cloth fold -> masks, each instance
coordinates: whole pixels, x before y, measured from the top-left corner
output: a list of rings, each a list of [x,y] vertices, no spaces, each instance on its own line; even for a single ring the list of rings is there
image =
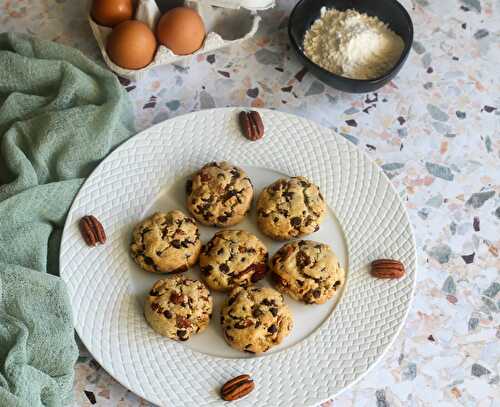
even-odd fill
[[[134,133],[132,108],[128,97],[113,74],[90,60],[78,51],[61,45],[20,34],[4,33],[0,35],[0,407],[62,406],[70,402],[74,372],[73,368],[78,352],[75,341],[69,300],[64,282],[57,276],[60,237],[66,215],[73,199],[84,179],[109,152]]]

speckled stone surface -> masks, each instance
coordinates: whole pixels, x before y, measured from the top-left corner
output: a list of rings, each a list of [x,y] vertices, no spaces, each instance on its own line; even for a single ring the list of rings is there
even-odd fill
[[[135,103],[137,128],[142,130],[153,124],[190,111],[225,106],[265,106],[305,116],[337,131],[366,152],[381,166],[405,200],[416,235],[419,260],[419,272],[415,299],[402,332],[378,365],[361,380],[325,406],[465,406],[500,407],[500,94],[500,0],[403,0],[414,21],[416,41],[407,63],[395,80],[377,93],[358,95],[344,94],[326,86],[304,71],[287,45],[286,19],[294,1],[280,1],[274,9],[263,13],[264,25],[257,37],[236,48],[226,49],[191,60],[188,64],[158,68],[139,82],[122,81]],[[0,3],[0,27],[4,30],[21,31],[74,46],[97,60],[101,58],[85,18],[82,2],[66,0],[45,0],[34,2],[7,0]],[[150,406],[109,377],[82,346],[81,356],[76,366],[75,406]]]

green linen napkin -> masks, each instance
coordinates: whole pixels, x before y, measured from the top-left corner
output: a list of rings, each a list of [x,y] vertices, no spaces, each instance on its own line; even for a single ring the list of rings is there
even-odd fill
[[[63,282],[58,276],[58,255],[61,232],[68,209],[83,180],[110,151],[133,133],[131,105],[126,94],[113,74],[90,60],[78,51],[64,46],[19,34],[3,33],[0,37],[0,407],[62,406],[70,401],[74,372],[73,368],[78,352],[75,342],[69,299]]]

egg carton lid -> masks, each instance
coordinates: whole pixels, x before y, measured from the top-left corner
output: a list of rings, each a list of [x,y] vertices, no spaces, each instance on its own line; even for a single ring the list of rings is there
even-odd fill
[[[275,0],[192,0],[190,1],[198,2],[214,6],[221,7],[225,8],[238,9],[242,7],[251,11],[264,10],[271,8],[275,6]]]

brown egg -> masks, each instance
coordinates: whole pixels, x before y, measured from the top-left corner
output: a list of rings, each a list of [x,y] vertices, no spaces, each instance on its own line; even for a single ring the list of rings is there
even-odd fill
[[[133,7],[132,0],[93,0],[91,11],[91,15],[95,22],[104,26],[113,27],[124,21],[132,19],[133,13]]]
[[[140,21],[130,20],[121,23],[113,29],[107,40],[106,48],[108,55],[113,62],[123,68],[130,69],[139,69],[145,67],[153,60],[157,47],[157,43],[153,33],[146,24]]]
[[[177,55],[185,55],[193,53],[202,46],[205,36],[205,30],[203,21],[197,12],[191,8],[183,7],[177,7],[166,12],[160,19],[156,28],[156,34],[159,42],[164,45]]]

